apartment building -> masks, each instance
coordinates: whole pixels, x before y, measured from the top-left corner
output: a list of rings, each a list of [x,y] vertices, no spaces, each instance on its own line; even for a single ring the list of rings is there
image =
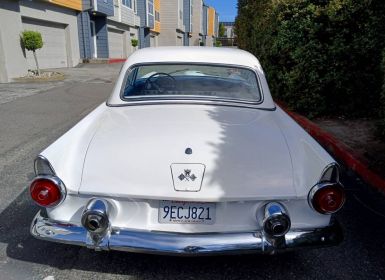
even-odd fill
[[[191,17],[190,21],[192,26],[190,32],[189,45],[194,46],[200,46],[200,43],[204,40],[202,39],[203,33],[203,18],[202,20],[203,12],[203,0],[192,0]]]
[[[109,56],[108,29],[107,31],[107,16],[114,16],[114,11],[113,0],[93,0],[91,1],[83,0],[83,11],[78,14],[78,28],[80,51],[80,55],[82,59],[108,58]]]
[[[78,65],[80,59],[79,48],[78,25],[77,15],[83,8],[83,4],[81,0],[76,0],[68,1],[62,0],[40,1],[22,1],[0,0],[0,82],[10,82],[13,78],[26,75],[29,69],[35,69],[35,64],[32,53],[23,49],[20,42],[20,35],[22,31],[27,30],[39,31],[42,35],[44,43],[44,47],[36,51],[41,69],[48,68],[71,67]]]
[[[163,0],[160,4],[160,13],[162,17],[162,28],[161,32],[159,36],[159,46],[183,46],[184,44],[185,31],[184,18],[184,0],[169,0],[165,1]]]
[[[151,47],[155,47],[159,45],[158,40],[159,35],[161,30],[161,17],[160,19],[161,11],[161,0],[137,0],[137,12],[140,19],[139,36],[140,48]],[[163,28],[163,19],[162,21],[162,30]]]
[[[35,69],[35,64],[32,53],[23,49],[20,43],[20,35],[22,31],[27,30],[39,31],[42,35],[44,47],[36,51],[41,69],[72,67],[83,61],[94,59],[125,59],[138,48],[162,46],[181,46],[200,45],[213,46],[218,30],[219,17],[214,8],[205,5],[203,0],[43,0],[0,0],[0,82],[9,82],[14,78],[27,75],[29,69]],[[132,46],[133,38],[139,41],[139,47]]]
[[[109,44],[109,58],[126,58],[135,51],[137,47],[132,46],[132,39],[138,40],[139,36],[140,17],[137,14],[137,1],[133,0],[114,0],[113,5],[114,11],[114,15],[107,18],[108,46]]]
[[[235,36],[234,31],[234,27],[235,23],[233,22],[220,22],[224,25],[225,29],[226,33],[225,31],[225,36],[223,37],[230,38],[234,38]]]
[[[206,46],[213,46],[214,44],[216,33],[216,23],[215,25],[216,19],[216,13],[214,8],[212,7],[208,7],[207,10],[207,31],[206,42]]]

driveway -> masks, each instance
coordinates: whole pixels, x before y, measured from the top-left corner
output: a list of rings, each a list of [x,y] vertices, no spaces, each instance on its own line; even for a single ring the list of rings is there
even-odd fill
[[[30,200],[26,188],[33,175],[33,158],[45,147],[61,135],[99,104],[105,100],[111,91],[120,65],[88,65],[77,68],[64,70],[68,77],[65,81],[42,84],[9,84],[1,85],[0,96],[0,280],[25,279],[198,279],[342,279],[350,278],[359,279],[385,279],[385,198],[369,188],[352,174],[344,174],[343,181],[348,191],[348,199],[345,207],[338,215],[346,234],[345,241],[338,247],[292,252],[274,256],[249,255],[245,256],[200,257],[196,258],[157,256],[116,252],[96,252],[83,248],[46,242],[32,238],[29,233],[30,222],[38,209]]]

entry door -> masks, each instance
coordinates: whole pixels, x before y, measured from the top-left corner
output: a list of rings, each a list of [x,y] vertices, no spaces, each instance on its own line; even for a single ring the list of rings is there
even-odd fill
[[[92,56],[93,58],[97,58],[97,37],[96,32],[95,23],[94,21],[90,21],[91,33],[91,39],[93,46],[93,48],[92,52],[93,50]]]

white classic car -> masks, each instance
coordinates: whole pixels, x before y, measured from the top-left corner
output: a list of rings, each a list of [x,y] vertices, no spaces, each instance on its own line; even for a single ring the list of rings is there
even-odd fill
[[[283,111],[273,101],[260,63],[253,55],[245,51],[221,48],[185,47],[159,47],[136,51],[123,66],[108,102],[102,104],[41,153],[35,160],[35,177],[30,186],[31,197],[42,208],[31,223],[31,234],[37,238],[50,241],[86,246],[97,250],[118,250],[162,254],[193,255],[255,252],[274,253],[278,251],[304,247],[318,247],[336,245],[342,240],[341,228],[330,216],[342,207],[345,199],[344,191],[339,181],[338,165],[328,153]]]

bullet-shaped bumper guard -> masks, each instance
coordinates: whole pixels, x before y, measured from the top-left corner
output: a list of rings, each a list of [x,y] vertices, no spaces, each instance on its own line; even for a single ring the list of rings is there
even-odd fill
[[[33,221],[31,227],[31,234],[35,237],[39,239],[61,243],[84,246],[92,249],[101,250],[117,250],[121,251],[173,255],[212,255],[231,254],[258,253],[273,254],[280,251],[290,250],[300,248],[324,247],[337,245],[342,241],[343,237],[342,231],[337,222],[333,222],[327,227],[315,229],[295,229],[290,231],[283,237],[276,239],[267,237],[265,233],[258,231],[253,232],[219,233],[182,233],[151,231],[138,231],[111,227],[99,244],[95,244],[86,229],[80,225],[76,225],[52,221],[45,217],[43,217],[39,211]]]

